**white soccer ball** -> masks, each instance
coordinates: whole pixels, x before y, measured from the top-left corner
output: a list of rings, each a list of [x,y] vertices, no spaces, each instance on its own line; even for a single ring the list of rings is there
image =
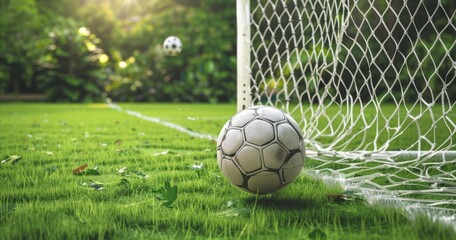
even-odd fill
[[[163,44],[163,47],[166,54],[170,56],[177,56],[181,52],[183,47],[181,42],[179,38],[175,36],[171,36],[167,38],[166,38]]]
[[[252,193],[265,194],[274,192],[282,188],[295,180],[302,170],[305,157],[305,152],[304,141],[298,125],[294,119],[289,115],[273,107],[260,106],[258,107],[251,107],[236,114],[225,124],[220,133],[217,142],[217,155],[218,165],[221,170],[223,175],[234,185],[248,192]]]

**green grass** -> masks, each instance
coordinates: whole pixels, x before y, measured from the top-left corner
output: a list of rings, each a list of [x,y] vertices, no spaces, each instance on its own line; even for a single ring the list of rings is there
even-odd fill
[[[171,129],[110,109],[104,104],[81,105],[69,104],[0,104],[0,156],[18,155],[22,157],[15,165],[10,162],[0,165],[0,230],[2,239],[170,239],[182,238],[195,239],[424,239],[454,239],[456,235],[450,227],[435,223],[423,216],[413,221],[401,210],[377,206],[369,206],[360,199],[345,201],[338,198],[343,192],[339,186],[329,185],[304,173],[292,184],[280,192],[271,195],[257,196],[243,192],[233,187],[221,176],[217,166],[214,141],[195,138]],[[121,106],[180,125],[196,131],[216,135],[225,122],[235,111],[235,105],[155,104]],[[158,189],[164,187],[166,181],[177,187],[177,199],[168,206],[164,200],[158,197]],[[98,167],[99,175],[74,175],[71,170],[85,163],[91,168]],[[104,186],[104,190],[95,190],[90,183]],[[314,162],[310,159],[305,162],[305,168],[312,166]],[[195,164],[203,164],[202,171],[191,167]],[[125,166],[128,172],[122,175],[118,171]]]

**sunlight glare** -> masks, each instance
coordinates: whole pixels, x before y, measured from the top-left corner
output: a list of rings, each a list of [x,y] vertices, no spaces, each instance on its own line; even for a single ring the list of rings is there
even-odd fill
[[[122,7],[123,8],[127,8],[127,9],[131,7],[133,5],[137,5],[137,0],[123,0]]]

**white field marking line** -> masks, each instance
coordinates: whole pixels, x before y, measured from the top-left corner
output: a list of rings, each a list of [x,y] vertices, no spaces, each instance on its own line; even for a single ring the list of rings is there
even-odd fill
[[[166,127],[177,130],[181,132],[189,135],[193,137],[211,140],[217,141],[217,137],[213,136],[214,135],[200,133],[192,131],[182,126],[169,122],[167,122],[155,117],[151,117],[143,115],[141,113],[126,109],[125,110],[123,109],[119,106],[115,104],[111,103],[107,103],[110,108],[118,111],[128,113],[126,114],[131,115],[147,121],[155,123],[160,124]]]

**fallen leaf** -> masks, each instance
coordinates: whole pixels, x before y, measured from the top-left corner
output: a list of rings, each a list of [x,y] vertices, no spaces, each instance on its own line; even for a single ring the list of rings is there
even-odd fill
[[[153,156],[157,156],[171,154],[176,154],[176,152],[168,150],[165,150],[165,151],[154,153]]]
[[[5,158],[1,161],[1,165],[2,164],[10,162],[14,165],[15,164],[20,160],[22,159],[22,157],[17,155],[8,155],[10,156],[5,156]]]
[[[232,208],[236,207],[239,201],[240,200],[230,200],[226,202],[225,203],[224,205],[228,208]]]
[[[46,169],[47,172],[49,173],[53,173],[57,171],[59,169],[55,166],[53,166],[51,167]]]
[[[103,186],[103,184],[98,182],[91,182],[87,183],[85,182],[81,184],[81,186],[87,188],[91,188],[98,191],[106,189]]]
[[[127,167],[124,167],[118,170],[118,172],[119,174],[124,175],[127,173]]]
[[[178,188],[177,185],[171,186],[171,184],[169,181],[165,181],[164,186],[163,186],[155,192],[157,192],[157,194],[155,196],[157,199],[162,201],[163,205],[167,207],[171,207],[172,203],[177,199],[178,192]]]
[[[200,164],[195,164],[191,165],[191,169],[196,170],[202,170],[204,166],[201,162]]]
[[[96,168],[90,169],[88,169],[82,172],[83,175],[100,175],[99,170],[98,172],[98,168],[94,167]]]
[[[250,215],[250,209],[248,208],[231,208],[229,209],[228,209],[218,213],[220,215],[228,217],[249,217]]]
[[[149,176],[139,171],[133,171],[131,172],[137,175],[141,178],[145,178],[149,177]]]
[[[362,202],[367,203],[364,199],[362,195],[358,193],[351,191],[346,191],[340,194],[327,194],[327,199],[328,199],[330,203],[341,203],[358,202]]]
[[[129,182],[127,179],[123,178],[122,178],[118,184],[119,185],[124,187],[128,187],[130,183]]]
[[[73,174],[77,175],[82,174],[82,173],[88,166],[88,164],[86,163],[74,169],[73,170]]]
[[[102,184],[92,183],[91,183],[88,185],[98,191],[100,190],[104,190],[105,189]]]

